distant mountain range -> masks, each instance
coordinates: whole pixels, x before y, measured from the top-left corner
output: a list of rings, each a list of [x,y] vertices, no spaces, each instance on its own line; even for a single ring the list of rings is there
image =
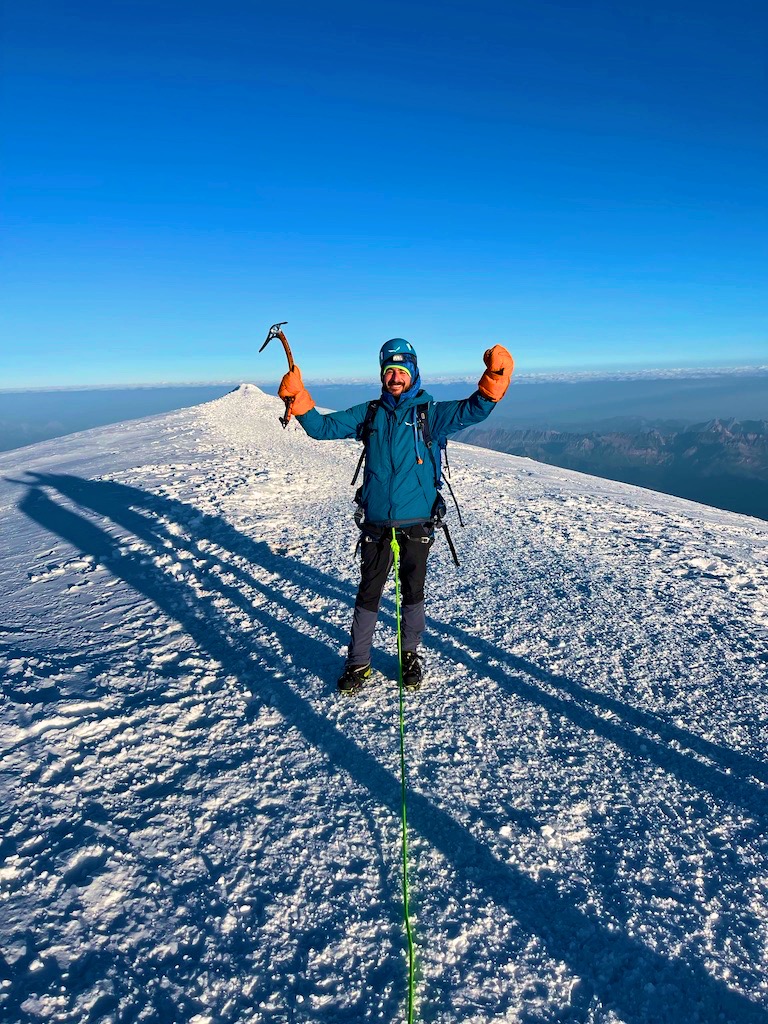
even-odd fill
[[[635,429],[605,429],[585,432],[544,429],[511,429],[482,426],[469,428],[456,436],[464,442],[533,459],[540,462],[649,488],[740,513],[768,519],[768,420],[713,419],[707,422],[690,425],[641,424]]]

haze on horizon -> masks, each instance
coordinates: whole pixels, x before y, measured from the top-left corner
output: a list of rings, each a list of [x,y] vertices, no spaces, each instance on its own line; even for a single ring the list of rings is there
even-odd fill
[[[606,375],[585,373],[515,376],[510,392],[493,417],[495,426],[566,428],[578,425],[585,428],[618,417],[656,421],[698,422],[721,418],[768,420],[768,367],[654,371]],[[81,388],[0,389],[0,452],[93,427],[193,406],[219,397],[237,386],[238,380],[173,385]],[[306,380],[319,407],[339,409],[373,398],[379,389],[375,376],[369,375],[355,382]],[[473,378],[445,378],[425,372],[425,385],[437,400],[465,397],[473,388]],[[272,395],[277,392],[277,381],[250,380]]]

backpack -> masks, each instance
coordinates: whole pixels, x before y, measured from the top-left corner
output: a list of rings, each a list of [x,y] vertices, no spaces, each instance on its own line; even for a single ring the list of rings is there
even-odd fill
[[[454,502],[461,527],[465,526],[457,500],[449,479],[450,471],[447,455],[447,437],[443,436],[438,439],[436,459],[433,448],[433,440],[428,416],[429,402],[423,402],[415,407],[415,413],[417,428],[422,441],[429,455],[433,465],[437,495],[430,520],[434,527],[443,530],[454,562],[458,568],[460,564],[444,518],[447,513],[447,508],[441,492],[441,486],[445,483]],[[377,411],[381,404],[379,398],[369,402],[364,419],[357,429],[357,438],[364,444],[351,485],[355,485],[367,454],[367,449],[372,429],[372,424]],[[354,517],[359,528],[363,530],[362,486],[356,491],[354,499],[358,507]],[[444,478],[442,472],[442,460],[444,456],[447,474]]]

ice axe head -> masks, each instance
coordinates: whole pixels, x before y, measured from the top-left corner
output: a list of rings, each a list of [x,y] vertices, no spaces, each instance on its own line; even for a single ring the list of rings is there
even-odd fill
[[[272,324],[269,330],[266,338],[259,351],[263,351],[271,340],[276,337],[280,339],[284,349],[288,362],[289,369],[294,369],[294,364],[292,354],[286,338],[282,328],[288,321]],[[280,422],[285,429],[291,417],[291,406],[293,402],[293,398],[284,398],[285,406],[285,411],[284,416],[280,418]]]
[[[273,338],[279,338],[283,346],[288,361],[289,369],[293,369],[294,365],[292,354],[284,333],[281,328],[288,322],[282,322],[271,325],[266,338],[258,352],[262,352]]]
[[[288,321],[280,322],[272,325],[269,330],[266,338],[258,352],[262,352],[273,338],[283,336],[281,329]]]

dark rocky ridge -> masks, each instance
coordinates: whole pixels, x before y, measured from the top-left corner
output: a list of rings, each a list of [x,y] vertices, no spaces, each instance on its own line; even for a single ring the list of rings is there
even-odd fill
[[[457,440],[533,459],[544,463],[645,487],[737,512],[768,519],[768,420],[715,419],[704,423],[674,426],[670,424],[640,426],[634,430],[605,429],[586,432],[552,430],[491,428],[485,425],[469,428],[457,435]]]

